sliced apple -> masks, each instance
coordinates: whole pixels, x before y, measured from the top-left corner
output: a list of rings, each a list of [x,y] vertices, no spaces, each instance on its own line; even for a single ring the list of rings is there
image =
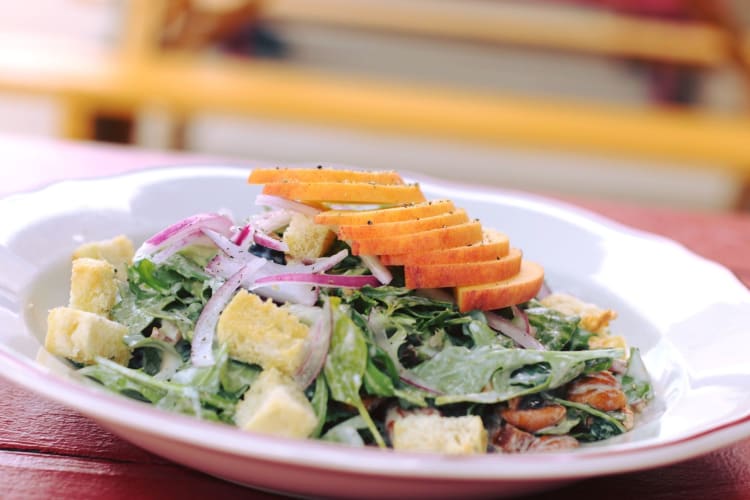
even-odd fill
[[[315,202],[395,205],[404,203],[426,201],[419,184],[383,184],[367,182],[274,182],[263,185],[263,194],[277,196],[288,199],[304,202]]]
[[[278,167],[274,168],[261,168],[252,170],[248,177],[248,184],[261,184],[290,181],[301,182],[371,182],[383,184],[404,184],[401,177],[396,171],[370,171],[344,170],[321,167],[315,168],[295,168]]]
[[[461,246],[481,241],[482,235],[482,227],[477,221],[404,235],[399,235],[380,238],[371,238],[350,241],[353,255],[378,255],[401,254],[411,251],[416,248],[428,250]]]
[[[326,225],[359,225],[383,223],[409,220],[443,214],[455,210],[454,203],[450,200],[437,200],[417,203],[409,203],[389,208],[370,210],[331,210],[319,213],[315,218],[315,223]]]
[[[493,229],[483,228],[483,241],[478,244],[474,244],[458,247],[425,252],[416,251],[416,252],[397,255],[385,255],[381,257],[381,262],[385,265],[419,265],[448,264],[475,261],[485,261],[494,260],[507,256],[509,249],[509,237]]]
[[[544,280],[544,271],[541,265],[523,259],[519,274],[504,280],[485,284],[465,286],[459,286],[454,289],[454,294],[460,311],[465,312],[473,310],[492,310],[507,307],[528,301],[538,294]]]
[[[509,278],[516,275],[520,272],[522,256],[521,250],[513,248],[506,256],[488,261],[473,261],[449,264],[413,265],[404,266],[405,286],[412,289],[423,288],[439,288],[469,285],[477,285],[490,282],[495,282]]]
[[[458,209],[446,213],[428,217],[417,218],[409,220],[393,222],[378,223],[359,225],[339,225],[338,234],[339,239],[349,240],[388,237],[392,236],[413,234],[423,231],[465,223],[469,222],[469,217],[464,209]]]

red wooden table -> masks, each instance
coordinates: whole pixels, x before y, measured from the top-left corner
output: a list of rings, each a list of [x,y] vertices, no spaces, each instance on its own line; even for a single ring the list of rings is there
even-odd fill
[[[278,497],[224,482],[172,463],[141,450],[102,429],[96,424],[72,410],[45,400],[0,378],[0,499],[93,498],[250,498],[257,499]],[[608,500],[640,498],[677,499],[750,499],[750,443],[749,439],[699,458],[652,470],[586,480],[562,489],[526,498],[539,499],[574,498]],[[226,159],[171,153],[154,153],[122,148],[0,136],[0,196],[62,179],[119,173],[155,165],[204,164]],[[750,285],[750,214],[695,213],[594,201],[568,200],[628,225],[670,237],[706,257],[720,262],[733,271],[746,285]]]

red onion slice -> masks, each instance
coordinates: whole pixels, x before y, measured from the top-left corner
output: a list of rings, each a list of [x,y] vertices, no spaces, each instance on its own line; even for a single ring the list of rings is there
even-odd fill
[[[274,211],[268,212],[253,216],[251,220],[256,230],[267,234],[278,230],[288,225],[291,220],[293,212],[286,210],[276,210]]]
[[[303,266],[286,266],[290,272],[303,272],[318,273],[327,271],[331,269],[346,258],[349,254],[348,250],[344,249],[331,256],[318,259],[312,264]]]
[[[288,252],[289,248],[286,242],[277,239],[269,235],[262,233],[258,232],[254,232],[253,237],[254,242],[260,245],[270,249],[282,252]]]
[[[304,390],[318,377],[324,365],[329,349],[333,326],[332,313],[327,297],[324,301],[319,317],[310,330],[307,341],[306,354],[302,364],[295,374],[295,380],[298,386]]]
[[[228,238],[210,229],[203,228],[201,231],[223,252],[231,258],[239,260],[243,260],[248,253],[242,251],[239,247]]]
[[[283,252],[288,252],[289,248],[286,243],[268,234],[261,232],[255,230],[251,224],[247,224],[238,230],[236,235],[231,240],[234,244],[244,251],[248,250],[250,244],[255,243],[264,247]]]
[[[527,314],[523,311],[516,305],[512,305],[511,308],[514,318],[518,318],[523,325],[523,327],[528,334],[535,337],[535,328],[531,326]]]
[[[243,244],[254,231],[251,225],[248,224],[238,229],[237,234],[232,238],[232,242],[239,247],[243,247]]]
[[[163,247],[171,245],[196,232],[203,229],[209,229],[221,234],[229,236],[233,225],[232,219],[225,215],[210,213],[204,213],[189,217],[169,226],[148,239],[138,249],[135,254],[134,259],[136,261],[150,256]]]
[[[308,205],[283,198],[274,196],[261,194],[256,197],[255,204],[259,206],[264,206],[284,210],[288,210],[310,216],[314,216],[322,211],[309,205]]]
[[[387,267],[383,265],[378,257],[373,255],[361,255],[360,258],[364,265],[369,269],[373,276],[377,278],[380,284],[387,285],[392,281],[393,275]]]
[[[540,350],[546,350],[545,346],[523,329],[518,327],[510,321],[492,312],[484,312],[489,326],[510,338],[519,345],[525,348]]]
[[[304,273],[291,273],[287,274],[281,274],[262,277],[255,280],[255,285],[266,285],[274,283],[289,283],[289,282],[327,287],[348,288],[361,288],[364,286],[377,286],[381,283],[374,276],[364,275],[358,275],[354,276],[348,275],[335,275]]]
[[[272,285],[257,287],[249,286],[255,294],[268,298],[280,303],[298,304],[308,306],[313,306],[317,303],[319,296],[319,291],[318,287],[295,283],[286,283],[283,287],[276,285]]]
[[[247,266],[241,269],[233,275],[215,291],[204,307],[197,321],[191,345],[191,361],[194,366],[202,367],[214,365],[215,361],[213,354],[213,345],[217,323],[220,315],[235,293],[248,273],[253,270]]]
[[[199,230],[198,230],[181,238],[173,241],[154,253],[148,258],[155,264],[162,264],[173,255],[185,248],[194,245],[204,245],[209,246],[212,242]]]

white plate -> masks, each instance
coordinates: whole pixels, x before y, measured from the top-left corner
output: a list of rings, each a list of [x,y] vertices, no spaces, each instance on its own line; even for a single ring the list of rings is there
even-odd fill
[[[620,312],[613,329],[641,348],[654,380],[657,398],[633,431],[618,438],[569,452],[552,454],[455,457],[348,448],[327,443],[266,437],[165,412],[73,381],[66,370],[38,364],[36,359],[45,331],[47,309],[67,302],[70,253],[82,241],[107,238],[123,232],[139,240],[183,216],[226,208],[240,218],[256,210],[252,202],[259,188],[245,184],[247,170],[222,167],[158,169],[107,179],[67,182],[0,201],[0,373],[23,387],[82,412],[126,439],[153,452],[202,471],[248,485],[297,495],[377,497],[464,497],[483,494],[509,495],[538,490],[582,478],[659,466],[702,454],[750,436],[750,326],[750,293],[729,271],[661,238],[632,230],[572,207],[521,194],[454,187],[423,179],[422,187],[429,198],[449,197],[486,225],[507,232],[513,245],[523,249],[527,258],[544,264],[552,289],[563,290]]]

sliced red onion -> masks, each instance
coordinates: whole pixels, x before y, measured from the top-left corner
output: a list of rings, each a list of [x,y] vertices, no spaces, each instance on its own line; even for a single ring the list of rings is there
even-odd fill
[[[288,273],[262,277],[255,280],[255,285],[265,285],[275,283],[286,283],[290,282],[327,287],[350,288],[361,288],[364,286],[377,286],[381,283],[374,276],[366,275],[335,275],[304,273]]]
[[[148,258],[155,264],[162,264],[173,255],[189,246],[196,245],[211,245],[211,240],[205,237],[201,230],[197,230],[181,238],[173,241],[154,253]]]
[[[288,252],[289,248],[286,242],[277,239],[269,235],[262,233],[258,232],[254,232],[253,237],[254,242],[260,245],[270,249],[282,252]]]
[[[234,274],[214,292],[212,296],[205,305],[197,321],[191,344],[191,362],[195,367],[212,366],[215,362],[213,354],[213,344],[217,322],[221,313],[242,283],[248,273],[252,272],[252,267],[246,266]]]
[[[298,202],[275,196],[261,194],[256,197],[255,204],[259,206],[263,206],[296,212],[309,216],[314,216],[322,211],[311,206]]]
[[[246,252],[244,252],[234,243],[228,238],[212,230],[203,228],[201,231],[223,252],[231,258],[241,260],[246,256]]]
[[[361,255],[360,258],[363,263],[378,280],[380,284],[387,285],[392,281],[393,277],[389,269],[383,265],[378,257],[374,255]]]
[[[403,369],[399,371],[399,379],[405,383],[423,391],[431,393],[437,395],[442,395],[442,392],[429,386],[423,382],[407,369],[403,368]]]
[[[485,316],[490,327],[509,337],[517,344],[525,348],[540,350],[546,350],[543,344],[524,330],[515,325],[512,321],[506,319],[492,312],[484,312]]]
[[[254,231],[251,225],[247,224],[242,227],[238,230],[236,235],[232,239],[233,243],[238,246],[243,247],[243,244]]]
[[[209,229],[229,237],[233,224],[232,220],[228,216],[214,213],[204,213],[189,217],[169,226],[148,239],[138,249],[135,254],[134,259],[136,261],[150,256],[162,248],[178,241],[202,229]]]
[[[511,308],[515,320],[517,318],[522,324],[524,329],[527,333],[533,337],[535,337],[536,331],[534,327],[530,323],[527,314],[523,311],[516,305],[512,305]]]
[[[206,272],[215,277],[223,278],[227,278],[240,269],[244,264],[260,260],[265,264],[258,269],[259,273],[257,277],[275,276],[274,275],[299,273],[304,274],[312,274],[321,273],[329,270],[346,258],[348,254],[348,250],[343,250],[333,255],[318,259],[311,264],[294,264],[284,265],[278,264],[246,252],[238,252],[235,257],[225,254],[219,254],[212,259],[206,267]],[[252,280],[246,281],[247,285],[252,285],[252,281],[256,278],[254,275]]]
[[[289,272],[303,272],[318,273],[327,271],[331,269],[346,258],[349,254],[348,250],[344,249],[331,256],[318,259],[313,263],[309,265],[297,266],[293,265],[291,266],[287,266]]]
[[[292,214],[293,212],[286,210],[274,210],[276,211],[266,212],[252,217],[252,223],[256,230],[267,234],[278,230],[286,226],[291,222]]]
[[[211,276],[217,278],[226,279],[238,271],[247,264],[247,261],[229,258],[226,254],[219,253],[207,264],[204,270]],[[257,259],[261,259],[260,257],[256,257]]]
[[[300,367],[295,374],[295,380],[298,386],[304,390],[316,379],[323,367],[328,353],[333,326],[332,313],[328,299],[325,298],[322,309],[317,320],[311,328],[307,339],[306,352],[305,357]]]
[[[255,230],[251,224],[247,224],[239,229],[236,234],[231,240],[234,244],[244,251],[248,250],[251,243],[256,243],[267,248],[283,252],[289,252],[288,244],[268,234],[261,232]]]
[[[275,302],[297,304],[308,306],[313,306],[317,303],[319,295],[319,291],[318,287],[294,283],[288,283],[281,287],[277,285],[272,285],[255,288],[253,288],[253,292],[260,296],[274,300]]]

